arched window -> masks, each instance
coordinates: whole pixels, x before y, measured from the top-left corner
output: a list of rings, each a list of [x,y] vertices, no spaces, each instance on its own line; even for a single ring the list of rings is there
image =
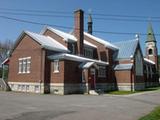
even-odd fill
[[[153,50],[151,49],[149,49],[148,52],[149,55],[152,55],[153,54]]]

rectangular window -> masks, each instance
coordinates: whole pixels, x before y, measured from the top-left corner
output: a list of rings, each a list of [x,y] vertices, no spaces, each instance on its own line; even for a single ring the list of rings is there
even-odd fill
[[[75,54],[75,43],[68,43],[68,48],[71,52],[71,54]]]
[[[36,85],[34,89],[36,90],[33,90],[37,93],[39,93],[40,89],[38,85]]]
[[[30,73],[31,61],[31,59],[27,59],[26,70],[27,73]]]
[[[18,85],[17,90],[20,91],[21,91],[21,85]]]
[[[19,73],[30,73],[31,61],[31,57],[27,57],[23,58],[19,58]]]
[[[26,90],[28,93],[29,89],[29,85],[26,85]]]
[[[22,59],[19,59],[19,73],[22,73],[23,69],[22,64],[23,63]]]
[[[89,58],[93,58],[93,49],[89,48],[84,48],[84,56]]]
[[[99,66],[98,75],[98,77],[106,77],[106,67],[104,66]]]
[[[55,73],[59,72],[59,60],[55,60],[54,63],[54,71]]]

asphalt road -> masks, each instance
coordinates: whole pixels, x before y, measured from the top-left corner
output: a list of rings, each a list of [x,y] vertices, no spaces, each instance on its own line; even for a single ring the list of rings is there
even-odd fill
[[[68,95],[64,96],[52,95],[46,95],[32,94],[24,93],[4,92],[0,92],[0,120],[137,120],[139,117],[144,115],[150,112],[155,106],[160,105],[160,91],[151,91],[153,92],[148,92],[146,93],[126,96],[122,96],[102,95],[98,96],[84,95]]]

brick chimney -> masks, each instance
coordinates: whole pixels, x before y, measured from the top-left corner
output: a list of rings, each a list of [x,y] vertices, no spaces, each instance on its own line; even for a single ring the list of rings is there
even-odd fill
[[[77,51],[78,55],[83,56],[83,45],[84,33],[83,35],[84,29],[84,14],[82,13],[84,13],[80,8],[78,11],[77,9],[74,13],[74,25],[75,23],[74,28],[74,34],[77,39]]]

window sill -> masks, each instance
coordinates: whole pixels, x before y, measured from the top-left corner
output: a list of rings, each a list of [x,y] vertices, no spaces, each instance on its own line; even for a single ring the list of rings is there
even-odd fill
[[[59,71],[55,71],[52,73],[59,73]]]
[[[24,72],[26,73],[21,72],[17,74],[29,74],[31,72]]]

